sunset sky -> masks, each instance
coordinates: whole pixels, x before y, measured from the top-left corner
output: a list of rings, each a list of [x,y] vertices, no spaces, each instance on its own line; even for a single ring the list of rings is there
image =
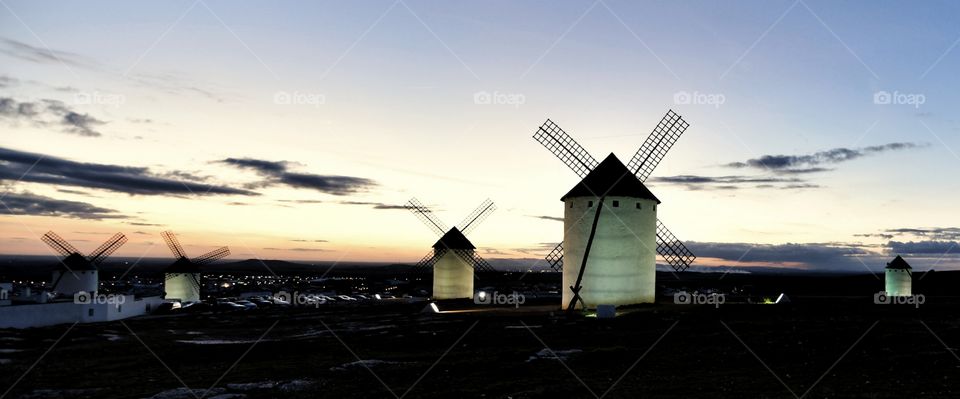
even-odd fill
[[[697,265],[780,266],[825,270],[878,270],[897,252],[919,269],[960,268],[960,172],[960,121],[954,116],[960,103],[960,29],[957,2],[791,1],[487,1],[242,2],[211,0],[150,2],[46,2],[3,0],[0,4],[0,174],[0,253],[51,254],[38,237],[52,229],[82,250],[91,250],[118,230],[130,238],[118,256],[169,256],[159,232],[175,230],[191,255],[229,244],[235,258],[392,262],[419,260],[437,237],[400,205],[415,196],[453,226],[488,197],[499,207],[470,237],[486,258],[536,258],[562,239],[562,195],[578,181],[576,175],[530,137],[550,117],[600,160],[612,151],[626,162],[669,108],[692,124],[646,183],[662,202],[658,216],[701,257]]]

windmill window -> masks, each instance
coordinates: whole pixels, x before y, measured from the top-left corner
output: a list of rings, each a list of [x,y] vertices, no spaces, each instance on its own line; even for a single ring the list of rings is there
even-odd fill
[[[93,308],[89,308],[91,309],[88,309],[88,315],[89,317],[93,317],[94,313],[94,309]]]
[[[574,204],[572,201],[570,204],[570,208],[574,208]]]
[[[588,207],[592,207],[593,205],[593,201],[588,201]]]
[[[612,206],[615,207],[619,207],[619,202],[618,200],[614,200],[613,202],[612,200]]]
[[[636,205],[636,209],[642,209],[641,203],[637,202]]]

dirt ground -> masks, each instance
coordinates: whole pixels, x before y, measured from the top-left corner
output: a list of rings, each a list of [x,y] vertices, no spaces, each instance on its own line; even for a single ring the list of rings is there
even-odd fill
[[[836,398],[943,398],[960,396],[960,361],[954,348],[960,341],[960,325],[955,306],[929,304],[919,307],[872,304],[869,298],[797,299],[790,305],[725,304],[721,306],[654,305],[635,308],[612,320],[562,314],[544,306],[433,313],[422,313],[425,303],[361,305],[322,308],[263,309],[246,312],[154,316],[109,323],[0,331],[0,394],[10,398],[71,397],[134,398],[146,397],[291,398],[449,397],[680,398]]]

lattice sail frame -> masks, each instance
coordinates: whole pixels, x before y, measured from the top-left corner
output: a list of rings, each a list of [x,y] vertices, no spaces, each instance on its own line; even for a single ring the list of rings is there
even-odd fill
[[[88,259],[92,264],[98,265],[128,241],[127,237],[121,233],[117,233],[105,242],[92,253]]]
[[[472,231],[478,225],[490,215],[497,208],[491,199],[488,198],[470,214],[458,225],[458,229],[465,235]]]
[[[419,219],[436,233],[441,236],[446,233],[447,229],[446,225],[435,216],[430,209],[423,205],[420,201],[415,198],[412,198],[403,206],[416,215]]]
[[[697,257],[681,242],[658,220],[657,225],[656,237],[657,241],[657,251],[664,259],[669,264],[673,267],[675,271],[681,272],[686,270]]]
[[[173,232],[169,231],[165,231],[161,233],[161,235],[171,251],[177,259],[184,258],[188,258],[184,250],[176,236]]]
[[[644,182],[658,165],[679,138],[690,125],[678,115],[670,109],[653,130],[627,165],[628,169],[635,174],[640,181]]]
[[[582,179],[599,164],[583,147],[551,120],[547,118],[547,121],[538,129],[533,138],[539,142],[575,172]]]
[[[417,198],[413,198],[406,203],[404,207],[413,213],[429,228],[442,237],[447,232],[446,225],[441,221],[425,206]],[[458,229],[465,235],[471,231],[497,209],[492,200],[486,199],[458,225]],[[459,249],[453,251],[476,270],[482,272],[494,272],[495,270],[490,264],[472,250]],[[411,272],[415,274],[424,273],[433,267],[437,260],[450,248],[433,249],[417,262]]]
[[[41,237],[42,241],[63,256],[68,256],[76,253],[79,254],[79,251],[69,243],[57,234],[52,231],[49,231]]]
[[[561,272],[563,267],[563,242],[557,244],[555,248],[548,253],[545,258],[548,263],[553,270],[557,272]]]
[[[224,246],[209,252],[200,256],[192,261],[197,265],[205,265],[230,255],[230,251],[228,247]]]
[[[666,114],[657,125],[627,165],[628,170],[634,173],[640,181],[644,182],[676,142],[690,125],[671,109]],[[570,136],[551,120],[547,120],[537,131],[533,137],[575,172],[582,179],[598,165],[597,161]],[[657,253],[677,271],[685,271],[697,257],[657,219]],[[562,241],[546,255],[545,259],[553,270],[562,272],[563,262]]]

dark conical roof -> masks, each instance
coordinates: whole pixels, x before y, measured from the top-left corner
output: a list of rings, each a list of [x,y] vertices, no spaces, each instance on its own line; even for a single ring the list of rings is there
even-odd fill
[[[62,260],[58,267],[59,270],[64,271],[84,271],[97,270],[96,264],[95,265],[82,255],[78,253],[73,253]]]
[[[911,270],[911,267],[901,256],[897,255],[895,259],[887,264],[886,269],[902,269]]]
[[[451,249],[455,250],[460,249],[467,249],[472,250],[476,248],[462,233],[457,227],[453,227],[438,240],[433,246],[434,249]]]
[[[661,203],[654,194],[612,153],[605,159],[571,190],[560,199],[564,202],[567,198],[578,197],[619,196],[647,199]]]
[[[199,266],[185,257],[181,257],[172,264],[165,269],[165,273],[199,273],[200,271]]]

